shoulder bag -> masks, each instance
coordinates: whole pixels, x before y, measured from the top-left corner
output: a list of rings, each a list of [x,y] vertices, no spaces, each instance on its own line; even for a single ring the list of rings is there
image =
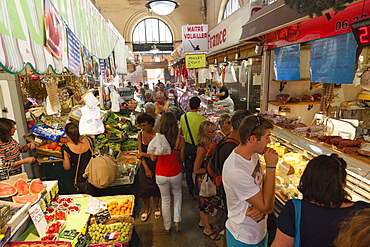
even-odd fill
[[[83,177],[87,178],[88,182],[95,187],[102,189],[106,188],[110,185],[119,177],[120,173],[117,166],[115,161],[111,157],[107,155],[95,154],[95,149],[93,149],[92,141],[88,138],[87,138],[89,142],[92,155],[83,175]]]
[[[301,246],[300,241],[300,232],[301,214],[301,200],[299,199],[292,199],[293,205],[294,205],[295,213],[295,234],[294,243],[294,247],[299,247]]]

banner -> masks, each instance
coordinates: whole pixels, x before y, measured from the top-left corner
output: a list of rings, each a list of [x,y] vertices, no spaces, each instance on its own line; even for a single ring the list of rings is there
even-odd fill
[[[114,51],[116,55],[116,70],[118,74],[126,74],[127,70],[126,66],[125,45],[124,39],[111,22],[103,17],[90,0],[51,0],[54,6],[54,10],[49,9],[52,7],[45,8],[44,14],[44,0],[13,0],[11,1],[1,1],[0,36],[0,42],[3,44],[0,47],[0,66],[6,71],[10,73],[19,73],[24,70],[25,66],[29,64],[35,72],[40,74],[48,72],[48,67],[51,67],[54,73],[62,73],[64,68],[68,68],[67,33],[67,26],[81,45],[86,47],[90,53],[100,58],[107,59]],[[51,6],[50,0],[45,0],[45,6]],[[53,23],[58,28],[52,28]],[[49,42],[48,48],[44,45]],[[50,53],[48,49],[52,50],[53,54]],[[50,17],[48,13],[54,13]]]
[[[183,44],[184,48],[184,52],[207,52],[208,50],[208,25],[204,24],[200,25],[183,25],[182,28]]]
[[[292,45],[274,49],[274,80],[299,81],[300,79],[300,44]]]
[[[356,55],[356,41],[352,33],[345,34],[319,40],[311,41],[310,48],[310,76],[312,82],[330,83],[347,84],[352,84],[354,75]]]
[[[93,65],[90,53],[86,47],[83,47],[83,54],[84,62],[84,66],[86,77],[86,79],[89,83],[94,84],[95,81],[94,76],[94,72]]]
[[[80,71],[81,57],[80,52],[81,54],[80,48],[80,44],[76,37],[71,31],[68,27],[67,29],[68,43],[68,70],[77,76],[80,76]]]

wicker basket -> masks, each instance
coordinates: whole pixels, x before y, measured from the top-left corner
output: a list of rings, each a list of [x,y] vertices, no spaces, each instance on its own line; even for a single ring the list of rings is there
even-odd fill
[[[49,149],[40,148],[36,148],[36,153],[45,155],[50,156],[60,157],[61,159],[62,155],[62,152],[56,151]]]
[[[112,218],[103,224],[105,225],[109,225],[117,223],[132,223],[132,225],[128,234],[128,238],[125,241],[121,242],[120,242],[123,246],[128,247],[132,236],[134,224],[134,218],[130,216],[126,215],[125,216],[117,217]],[[95,224],[95,218],[92,216],[91,216],[89,221],[89,225]],[[92,245],[95,246],[101,246],[101,244],[95,244],[97,245]],[[103,242],[102,244],[104,244]],[[111,242],[110,244],[112,244]]]

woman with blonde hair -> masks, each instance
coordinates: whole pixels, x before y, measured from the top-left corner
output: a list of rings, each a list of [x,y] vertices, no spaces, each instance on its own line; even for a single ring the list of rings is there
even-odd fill
[[[223,114],[219,117],[218,122],[218,124],[220,129],[217,131],[215,136],[214,141],[220,140],[226,136],[228,136],[230,133],[232,129],[231,120],[231,116],[228,114]]]
[[[180,231],[180,227],[182,203],[182,192],[181,188],[182,182],[182,163],[184,158],[185,144],[184,138],[180,134],[176,118],[172,112],[166,112],[162,114],[159,125],[159,133],[165,136],[172,150],[171,154],[165,155],[150,155],[153,161],[157,160],[155,175],[156,173],[156,182],[160,190],[162,202],[162,216],[164,223],[165,232],[170,233],[172,224],[171,210],[171,191],[173,195],[174,219],[175,232]]]
[[[216,133],[216,125],[210,121],[204,120],[200,125],[199,130],[197,136],[198,142],[198,146],[196,156],[194,163],[194,173],[197,174],[197,183],[199,191],[201,190],[201,184],[203,180],[205,175],[209,156],[210,149],[214,142],[212,141]],[[209,213],[213,213],[215,209],[215,203],[218,201],[216,196],[207,197],[199,195],[199,199],[200,221],[198,225],[203,231],[204,235],[208,236],[211,239],[216,241],[222,239],[216,233],[212,231],[212,227],[209,223]]]

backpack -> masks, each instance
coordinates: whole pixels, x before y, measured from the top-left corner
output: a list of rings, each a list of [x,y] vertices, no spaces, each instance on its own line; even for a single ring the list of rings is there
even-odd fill
[[[210,158],[207,167],[207,172],[210,178],[215,185],[217,187],[222,185],[222,172],[223,164],[219,164],[219,151],[221,147],[225,144],[230,143],[234,143],[239,146],[239,142],[234,139],[226,137],[226,138],[222,139],[218,142],[216,143],[208,150],[207,155],[207,157],[210,152]]]

